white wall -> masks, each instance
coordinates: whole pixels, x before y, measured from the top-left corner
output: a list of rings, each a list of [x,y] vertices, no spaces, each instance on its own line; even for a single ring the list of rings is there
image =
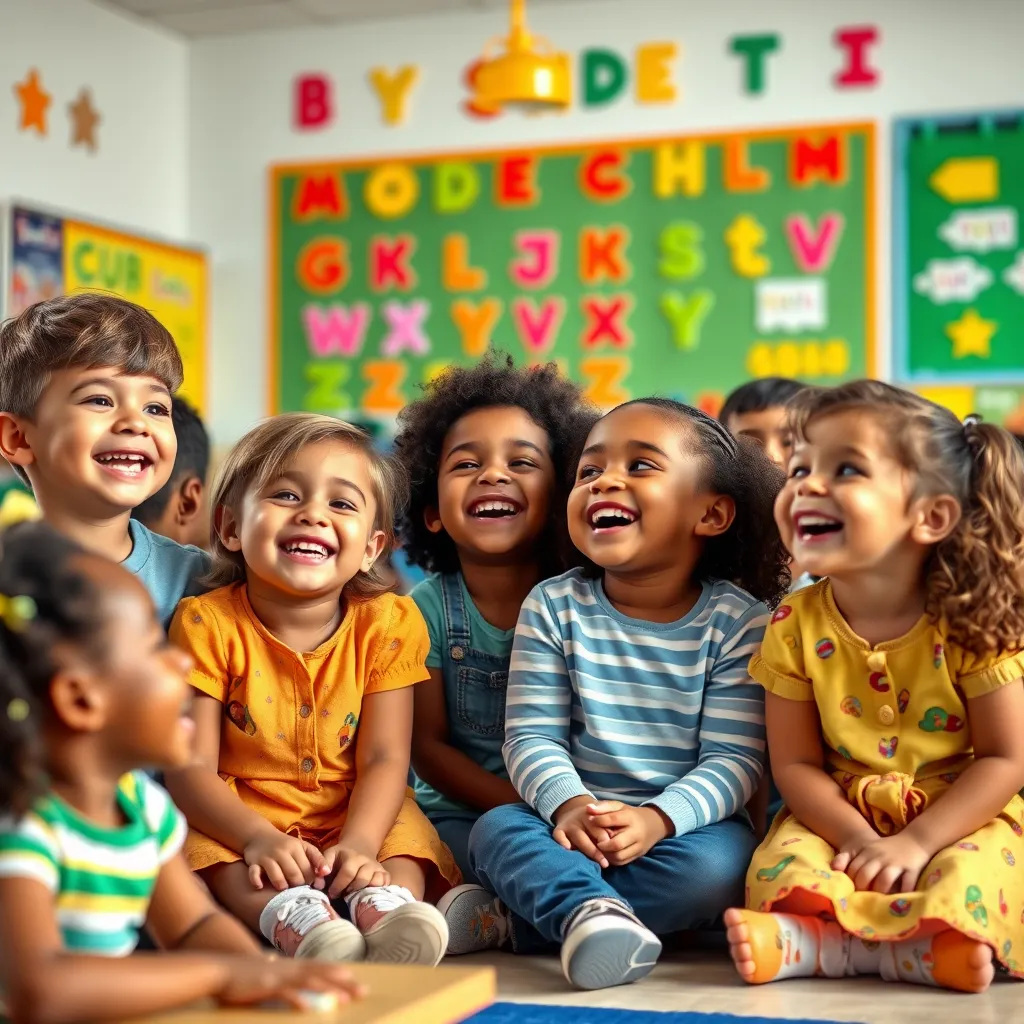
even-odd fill
[[[177,240],[188,238],[189,50],[185,41],[156,31],[83,0],[0,0],[0,201],[16,197]],[[43,86],[53,98],[48,111],[48,135],[43,139],[33,131],[19,131],[20,106],[12,88],[34,67],[39,70]],[[104,118],[98,129],[99,148],[95,154],[70,146],[71,128],[67,109],[84,85],[91,88],[94,104]]]
[[[637,107],[629,97],[597,111],[575,107],[566,115],[527,119],[508,115],[491,122],[473,121],[460,112],[462,71],[490,36],[505,31],[504,9],[371,26],[337,27],[201,41],[192,50],[190,231],[212,246],[214,255],[214,337],[211,392],[213,429],[221,444],[235,438],[266,411],[266,166],[272,162],[314,156],[332,157],[493,146],[497,144],[596,138],[730,127],[861,119],[876,119],[879,126],[879,335],[886,350],[889,336],[889,120],[897,115],[1011,106],[1024,101],[1024,65],[1018,51],[1024,35],[1024,4],[1018,0],[742,0],[580,0],[566,4],[532,4],[532,26],[571,53],[590,46],[607,46],[625,55],[642,41],[677,40],[685,51],[678,74],[683,101],[668,107]],[[837,26],[879,24],[883,42],[876,52],[883,79],[876,89],[840,92],[830,84],[842,61],[831,40]],[[304,71],[323,71],[334,77],[341,114],[333,128],[299,135],[290,128],[291,79]],[[368,68],[379,63],[393,68],[405,63],[420,63],[424,74],[408,124],[386,128],[365,79]],[[770,30],[781,34],[783,50],[771,60],[768,92],[750,99],[740,88],[740,61],[726,51],[730,35]]]

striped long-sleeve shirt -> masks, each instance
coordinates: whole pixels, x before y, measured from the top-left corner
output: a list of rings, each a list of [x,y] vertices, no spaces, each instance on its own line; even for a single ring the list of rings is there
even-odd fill
[[[744,591],[723,581],[705,583],[695,607],[679,622],[657,623],[629,618],[613,608],[600,583],[575,570],[535,586],[523,606],[516,631],[509,676],[504,754],[510,777],[520,795],[549,823],[560,804],[580,795],[658,807],[671,819],[677,836],[732,816],[753,795],[762,774],[766,750],[763,689],[749,678],[748,663],[759,648],[769,616],[766,607]]]

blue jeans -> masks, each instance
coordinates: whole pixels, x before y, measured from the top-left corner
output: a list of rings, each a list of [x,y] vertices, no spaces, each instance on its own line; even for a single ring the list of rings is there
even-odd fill
[[[533,952],[562,941],[565,925],[584,902],[604,897],[627,905],[651,931],[660,936],[712,924],[729,906],[743,906],[745,873],[758,842],[749,824],[738,816],[656,844],[646,855],[625,866],[604,869],[578,851],[567,851],[552,840],[552,829],[525,803],[492,808],[477,821],[470,838],[469,861],[482,886],[495,893],[512,912],[512,947],[517,952]]]
[[[469,862],[469,845],[470,835],[479,815],[468,812],[438,810],[427,812],[427,816],[440,838],[450,850],[462,874],[464,883],[477,883],[478,879]]]

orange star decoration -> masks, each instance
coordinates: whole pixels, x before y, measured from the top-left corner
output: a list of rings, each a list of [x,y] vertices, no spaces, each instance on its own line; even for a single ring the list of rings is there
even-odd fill
[[[45,137],[47,133],[46,113],[53,97],[42,88],[38,71],[33,68],[28,73],[26,78],[23,82],[15,84],[14,91],[21,106],[19,130],[24,131],[35,129],[38,134]]]
[[[982,358],[990,358],[990,343],[999,326],[997,322],[983,319],[974,308],[966,310],[960,319],[946,325],[945,331],[953,343],[953,358],[960,359],[972,355]]]
[[[101,121],[100,113],[93,107],[89,88],[83,87],[80,91],[78,97],[75,102],[68,105],[69,115],[72,122],[72,131],[71,146],[84,145],[94,154],[97,148],[96,130]]]

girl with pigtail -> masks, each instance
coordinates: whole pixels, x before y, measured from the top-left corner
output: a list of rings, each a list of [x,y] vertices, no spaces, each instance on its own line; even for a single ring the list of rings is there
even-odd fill
[[[880,974],[883,978],[974,992],[988,988],[997,960],[1012,976],[1024,977],[1024,767],[1024,458],[1010,433],[972,418],[962,424],[952,413],[916,395],[876,381],[856,381],[831,390],[807,389],[791,403],[795,445],[774,515],[792,557],[822,581],[794,595],[776,610],[750,674],[765,688],[769,752],[784,804],[748,870],[746,908],[725,913],[731,949],[739,974],[751,984],[810,975]]]

